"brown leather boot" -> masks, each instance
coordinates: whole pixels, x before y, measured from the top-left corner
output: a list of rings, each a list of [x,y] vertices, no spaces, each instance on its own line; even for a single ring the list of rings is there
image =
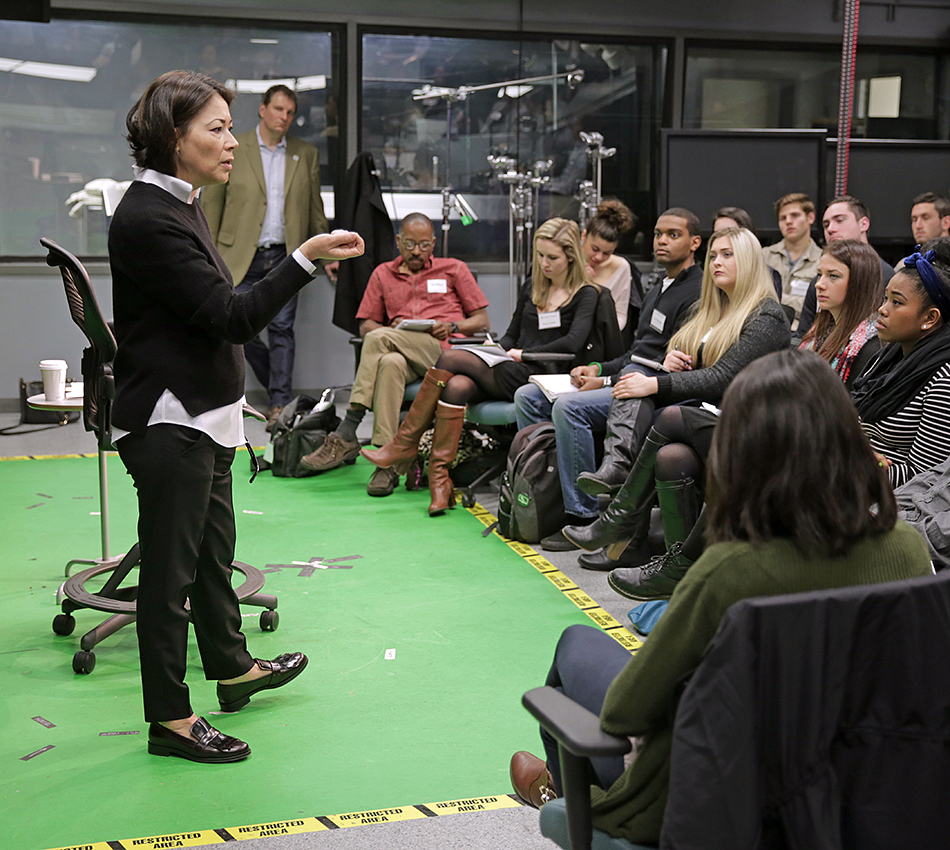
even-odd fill
[[[450,405],[440,401],[437,405],[432,450],[428,464],[428,476],[431,499],[428,515],[433,516],[455,506],[454,487],[450,477],[448,468],[456,456],[464,420],[465,406]]]
[[[377,467],[394,469],[401,474],[405,474],[416,456],[421,436],[431,423],[440,395],[452,373],[432,367],[428,369],[414,401],[399,427],[395,436],[387,445],[377,450],[361,449],[361,454]]]

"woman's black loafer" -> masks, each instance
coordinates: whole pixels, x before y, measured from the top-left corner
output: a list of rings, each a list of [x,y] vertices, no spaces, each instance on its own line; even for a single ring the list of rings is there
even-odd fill
[[[166,756],[175,756],[202,763],[226,763],[242,760],[250,756],[250,748],[248,744],[236,738],[223,734],[214,728],[203,718],[198,718],[191,728],[191,733],[195,738],[185,737],[157,723],[151,723],[148,732],[148,752],[155,755]]]
[[[262,669],[271,671],[269,675],[251,681],[227,685],[219,683],[217,687],[217,697],[222,711],[234,712],[245,706],[249,701],[251,696],[260,691],[280,687],[294,679],[301,673],[308,663],[307,656],[299,652],[280,655],[271,661],[255,659],[256,664]]]

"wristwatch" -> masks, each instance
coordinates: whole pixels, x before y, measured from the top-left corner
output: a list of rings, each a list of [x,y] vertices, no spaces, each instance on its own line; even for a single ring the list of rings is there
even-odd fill
[[[450,333],[457,333],[458,331],[458,324],[455,322],[451,322],[450,327]]]
[[[613,376],[604,376],[603,381],[604,381],[603,386],[608,387],[612,386],[613,380]]]

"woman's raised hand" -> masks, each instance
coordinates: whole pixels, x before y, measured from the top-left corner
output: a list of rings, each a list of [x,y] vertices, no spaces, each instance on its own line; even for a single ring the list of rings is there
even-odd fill
[[[359,256],[364,253],[364,243],[362,238],[358,233],[342,230],[335,230],[330,233],[318,234],[310,238],[300,246],[300,250],[308,260],[312,261],[320,259],[343,260]]]

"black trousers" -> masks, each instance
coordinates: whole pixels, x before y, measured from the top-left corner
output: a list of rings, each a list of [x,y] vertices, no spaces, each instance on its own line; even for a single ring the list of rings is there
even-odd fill
[[[235,530],[231,491],[231,468],[235,449],[221,447],[203,432],[169,423],[149,426],[144,435],[128,434],[117,442],[118,451],[136,487],[139,509],[138,533],[141,555],[136,617],[146,722],[157,722],[189,717],[192,711],[185,679],[189,617],[184,601],[190,600],[191,617],[206,678],[212,680],[239,677],[253,665],[242,633],[239,604],[231,583]]]

